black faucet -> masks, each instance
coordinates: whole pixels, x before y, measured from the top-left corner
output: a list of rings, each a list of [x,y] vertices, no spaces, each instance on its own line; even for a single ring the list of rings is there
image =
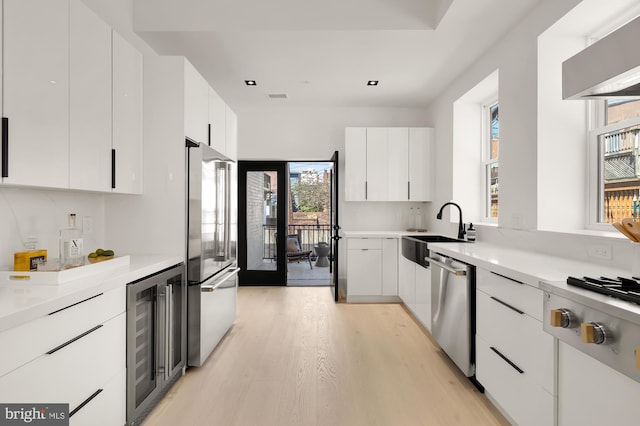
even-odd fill
[[[465,231],[465,227],[463,223],[462,215],[462,211],[459,205],[453,202],[448,202],[443,205],[442,206],[436,216],[438,220],[442,220],[442,213],[444,208],[448,205],[452,205],[458,208],[459,212],[459,220],[458,235],[458,239],[464,239]]]

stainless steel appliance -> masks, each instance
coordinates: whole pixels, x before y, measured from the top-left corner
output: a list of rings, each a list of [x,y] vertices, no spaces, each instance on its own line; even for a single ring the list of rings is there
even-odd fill
[[[626,98],[640,96],[640,53],[637,47],[637,42],[640,37],[640,16],[565,61],[562,66],[563,99],[584,99],[621,97]]]
[[[540,284],[544,291],[544,315],[543,329],[548,333],[640,383],[640,307],[640,281],[635,279],[612,278],[568,277],[566,285]]]
[[[188,176],[187,183],[188,204],[187,257],[188,305],[188,328],[187,361],[189,366],[201,366],[235,320],[236,310],[237,275],[236,260],[237,226],[237,180],[235,163],[205,144],[199,144],[187,139]]]
[[[126,353],[127,377],[127,425],[139,424],[171,386],[184,372],[186,356],[186,288],[184,276],[184,264],[181,263],[156,274],[128,284],[127,289],[127,349]]]
[[[541,282],[540,286],[543,291],[543,330],[558,339],[557,366],[556,370],[558,407],[557,422],[558,426],[595,424],[637,425],[640,414],[640,405],[636,403],[640,390],[640,306],[630,301],[640,296],[638,279],[571,277],[566,282],[552,283]]]
[[[442,349],[461,370],[468,377],[473,377],[475,373],[475,273],[475,267],[438,253],[431,252],[428,260],[431,267],[431,333]]]

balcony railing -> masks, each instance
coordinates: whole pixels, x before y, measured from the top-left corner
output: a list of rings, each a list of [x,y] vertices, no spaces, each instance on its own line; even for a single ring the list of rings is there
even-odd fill
[[[289,224],[287,234],[290,235],[298,235],[301,245],[301,250],[314,250],[314,246],[321,242],[329,243],[331,235],[331,228],[329,224]],[[277,229],[276,225],[263,225],[263,238],[264,244],[263,255],[263,259],[276,259],[276,235]]]

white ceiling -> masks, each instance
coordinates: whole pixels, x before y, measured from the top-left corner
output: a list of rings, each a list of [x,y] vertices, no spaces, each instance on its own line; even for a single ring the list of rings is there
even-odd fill
[[[238,107],[279,105],[308,106],[425,107],[448,84],[506,32],[520,21],[539,0],[191,0],[134,0],[134,28],[146,42],[160,54],[186,56],[232,108]],[[269,99],[268,94],[287,94],[287,99]],[[366,80],[381,80],[377,87],[366,87]],[[245,79],[257,80],[257,87],[245,87]]]

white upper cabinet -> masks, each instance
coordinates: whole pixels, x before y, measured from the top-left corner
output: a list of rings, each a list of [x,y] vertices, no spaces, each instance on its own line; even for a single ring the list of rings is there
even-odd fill
[[[138,194],[142,193],[143,117],[143,55],[132,46],[117,33],[113,30],[112,35],[113,48],[112,52],[113,68],[113,124],[112,159],[114,163],[112,181],[113,192]]]
[[[196,142],[208,144],[209,140],[208,132],[209,116],[209,87],[207,82],[193,66],[191,63],[185,60],[185,132],[186,136]]]
[[[352,128],[346,128],[345,137],[345,173],[346,201],[431,201],[431,148],[433,141],[433,129],[400,127],[394,128]]]
[[[363,127],[349,127],[345,129],[345,161],[346,165],[345,170],[345,201],[367,201],[367,129]]]
[[[432,149],[434,138],[434,128],[408,128],[409,140],[408,151],[409,201],[431,201],[432,171]]]
[[[79,0],[70,0],[70,71],[69,162],[69,188],[107,192],[111,190],[112,101],[111,44],[111,28]]]
[[[8,156],[2,160],[8,162],[3,183],[46,187],[65,188],[69,187],[69,0],[5,0],[3,22],[4,40],[4,67],[3,116],[8,118]]]
[[[387,182],[387,201],[408,201],[408,191],[409,173],[406,164],[409,153],[409,128],[389,128],[387,131],[387,173],[388,177]]]
[[[226,105],[225,123],[226,121],[226,151],[224,152],[226,156],[233,160],[237,159],[238,128],[238,119],[236,114]]]
[[[388,132],[386,128],[366,128],[366,197],[367,201],[386,201],[388,197],[387,179],[388,175],[387,138]]]
[[[226,109],[227,107],[223,99],[210,87],[208,87],[208,111],[209,117],[208,122],[210,127],[209,132],[209,143],[212,148],[219,152],[224,153],[226,152]]]

